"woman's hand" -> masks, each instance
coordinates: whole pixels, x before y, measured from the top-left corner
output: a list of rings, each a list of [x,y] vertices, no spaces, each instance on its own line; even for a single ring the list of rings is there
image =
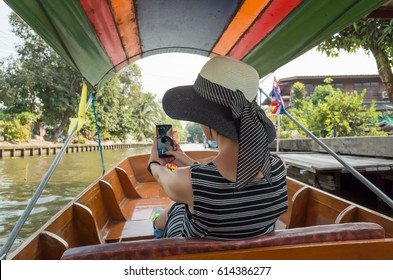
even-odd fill
[[[179,167],[189,166],[193,164],[195,161],[191,158],[186,155],[177,143],[175,143],[175,150],[173,151],[169,151],[165,152],[165,154],[173,156],[174,157],[169,158],[170,160],[168,161],[175,164]]]
[[[153,143],[152,146],[150,158],[148,162],[155,161],[156,161],[164,165],[167,163],[164,159],[165,158],[160,158],[158,154],[157,143],[157,137],[154,137]]]
[[[149,162],[153,161],[157,161],[158,162],[162,165],[164,165],[168,163],[172,163],[179,167],[190,166],[196,161],[191,158],[187,156],[181,148],[180,145],[175,142],[175,150],[173,151],[169,151],[165,152],[166,155],[170,155],[171,157],[160,158],[158,154],[157,145],[157,141],[158,141],[157,137],[154,137],[154,139],[151,151]]]

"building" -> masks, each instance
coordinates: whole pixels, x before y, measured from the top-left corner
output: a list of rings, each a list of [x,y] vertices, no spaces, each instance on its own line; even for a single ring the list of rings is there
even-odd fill
[[[324,80],[328,77],[333,79],[332,86],[340,89],[344,92],[351,92],[356,91],[359,93],[366,89],[366,93],[364,97],[364,105],[370,104],[372,100],[376,100],[377,110],[393,110],[393,107],[389,100],[383,84],[379,75],[326,75],[324,76],[297,76],[280,79],[279,82],[281,93],[286,104],[286,106],[290,106],[290,92],[292,87],[295,82],[300,82],[304,84],[308,95],[314,92],[315,87],[319,85],[325,85]]]

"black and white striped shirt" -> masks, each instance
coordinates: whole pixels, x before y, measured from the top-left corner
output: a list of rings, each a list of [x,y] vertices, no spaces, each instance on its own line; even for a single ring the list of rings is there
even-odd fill
[[[211,162],[204,165],[199,164],[191,167],[191,171],[194,200],[194,213],[190,213],[186,205],[178,203],[170,210],[164,237],[198,237],[212,239],[240,239],[251,238],[271,232],[279,216],[287,210],[288,204],[285,167],[280,158],[275,155],[271,155],[272,173],[272,185],[269,184],[265,178],[255,180],[246,185],[243,189],[237,191],[235,183],[229,181],[222,176]]]

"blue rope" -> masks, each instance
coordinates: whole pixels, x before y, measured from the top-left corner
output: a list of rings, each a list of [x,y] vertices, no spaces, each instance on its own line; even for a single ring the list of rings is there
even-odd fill
[[[103,172],[102,175],[106,174],[105,173],[105,168],[103,155],[101,142],[100,133],[100,129],[99,129],[97,113],[95,103],[95,94],[92,94],[92,106],[94,114],[96,129],[97,134],[98,138],[98,143],[100,155],[102,168]]]

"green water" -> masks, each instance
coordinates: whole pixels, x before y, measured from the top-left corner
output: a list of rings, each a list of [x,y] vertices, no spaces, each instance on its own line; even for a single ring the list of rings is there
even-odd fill
[[[58,166],[53,173],[49,181],[17,238],[11,251],[22,243],[24,239],[41,227],[51,216],[57,212],[84,189],[102,174],[101,160],[98,152],[82,152],[76,153],[64,154]],[[4,245],[7,238],[26,207],[29,201],[54,159],[55,155],[50,156],[36,156],[23,158],[19,157],[4,159],[0,159],[0,247]],[[108,170],[124,158],[135,154],[146,153],[150,152],[150,147],[143,148],[135,148],[116,150],[103,150],[105,169]]]
[[[98,150],[94,152],[84,152],[64,154],[44,190],[14,243],[10,251],[12,251],[16,248],[28,237],[48,221],[57,212],[89,185],[100,177],[102,173],[101,161]],[[10,233],[24,211],[28,203],[54,159],[55,155],[49,156],[36,156],[23,158],[19,157],[4,159],[0,159],[0,248],[4,245]],[[137,154],[150,153],[151,148],[148,146],[141,148],[135,148],[115,150],[104,150],[103,153],[106,171],[110,169],[125,158]],[[182,146],[183,151],[198,150],[203,150],[203,144],[187,144]]]

